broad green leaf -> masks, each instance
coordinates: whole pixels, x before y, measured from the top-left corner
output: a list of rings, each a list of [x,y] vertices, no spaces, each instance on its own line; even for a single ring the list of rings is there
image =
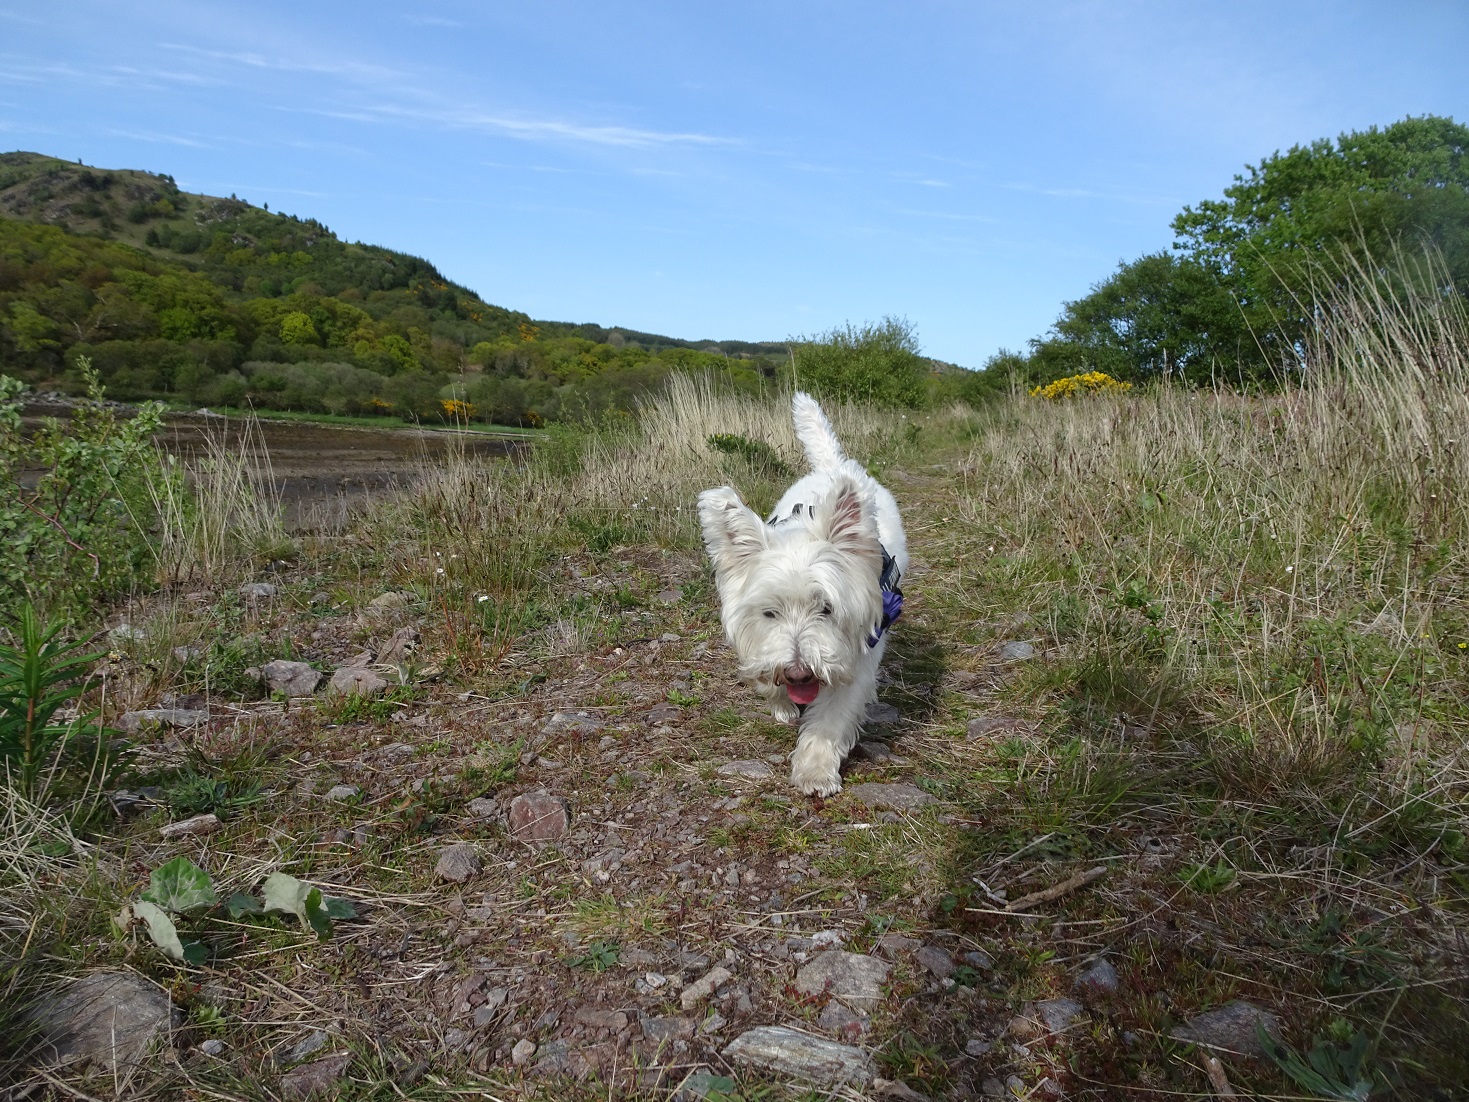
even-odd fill
[[[231,918],[237,919],[245,915],[259,915],[264,913],[264,909],[259,901],[248,893],[236,892],[224,904],[226,911]]]
[[[263,883],[262,890],[265,911],[280,911],[296,916],[303,924],[307,924],[306,909],[306,901],[313,888],[294,877],[282,872],[277,872],[269,875]]]
[[[197,966],[202,964],[206,961],[208,953],[204,945],[196,941],[192,941],[184,944],[184,959],[186,963]]]
[[[345,899],[331,897],[325,899],[326,914],[333,920],[350,920],[357,918],[357,910],[354,904]]]
[[[331,934],[331,920],[327,910],[323,903],[323,897],[319,889],[313,888],[307,896],[305,904],[305,912],[307,920],[317,935],[319,940],[327,940]]]
[[[183,913],[197,907],[214,905],[218,898],[207,873],[186,857],[180,856],[151,872],[149,889],[142,893],[142,898],[168,911]]]
[[[133,905],[133,913],[136,918],[141,918],[147,925],[150,937],[169,957],[181,961],[185,960],[185,949],[178,935],[176,927],[167,913],[151,902],[144,900],[140,900]]]

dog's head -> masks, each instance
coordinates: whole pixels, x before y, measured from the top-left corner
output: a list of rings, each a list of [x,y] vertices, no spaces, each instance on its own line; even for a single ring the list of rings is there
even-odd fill
[[[741,680],[763,686],[783,685],[794,704],[810,704],[824,685],[845,684],[855,676],[869,635],[883,614],[877,579],[882,570],[882,552],[874,520],[855,483],[839,478],[825,497],[806,513],[771,526],[763,522],[729,486],[707,491],[699,497],[699,512],[705,544],[714,566],[726,634],[738,657]]]

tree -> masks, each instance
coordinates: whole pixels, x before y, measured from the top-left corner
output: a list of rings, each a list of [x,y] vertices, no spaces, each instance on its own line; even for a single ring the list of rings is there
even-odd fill
[[[917,333],[906,319],[886,317],[881,322],[835,328],[825,334],[797,341],[792,349],[795,384],[819,395],[886,406],[915,407],[923,403],[928,364],[920,354]]]

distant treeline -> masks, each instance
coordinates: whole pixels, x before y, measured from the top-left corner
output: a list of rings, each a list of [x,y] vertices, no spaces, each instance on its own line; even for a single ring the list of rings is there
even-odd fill
[[[344,243],[318,222],[270,212],[241,201],[180,192],[170,177],[139,172],[95,170],[35,154],[0,154],[0,370],[35,384],[77,389],[76,359],[89,357],[112,397],[351,414],[392,413],[413,418],[455,417],[520,425],[628,408],[675,370],[715,370],[739,388],[758,389],[790,358],[784,345],[737,342],[696,345],[652,334],[532,320],[522,313],[486,303],[466,288],[450,283],[427,261],[378,247]]]
[[[1440,293],[1462,293],[1469,288],[1469,129],[1449,118],[1426,116],[1295,147],[1246,168],[1220,198],[1185,208],[1173,221],[1174,248],[1126,262],[1082,299],[1066,303],[1052,331],[1032,341],[1026,352],[1001,351],[964,388],[972,398],[1094,370],[1133,382],[1165,376],[1189,382],[1248,386],[1274,383],[1301,370],[1305,340],[1328,284],[1342,284],[1360,270],[1390,282],[1413,277],[1396,259],[1432,249],[1443,263],[1423,267],[1422,273],[1447,270],[1451,282]]]

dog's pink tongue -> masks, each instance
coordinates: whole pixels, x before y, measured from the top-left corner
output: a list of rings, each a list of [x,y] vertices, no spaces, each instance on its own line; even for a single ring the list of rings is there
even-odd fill
[[[820,681],[812,680],[800,683],[787,683],[788,695],[793,702],[799,705],[809,705],[817,698],[820,687]]]

